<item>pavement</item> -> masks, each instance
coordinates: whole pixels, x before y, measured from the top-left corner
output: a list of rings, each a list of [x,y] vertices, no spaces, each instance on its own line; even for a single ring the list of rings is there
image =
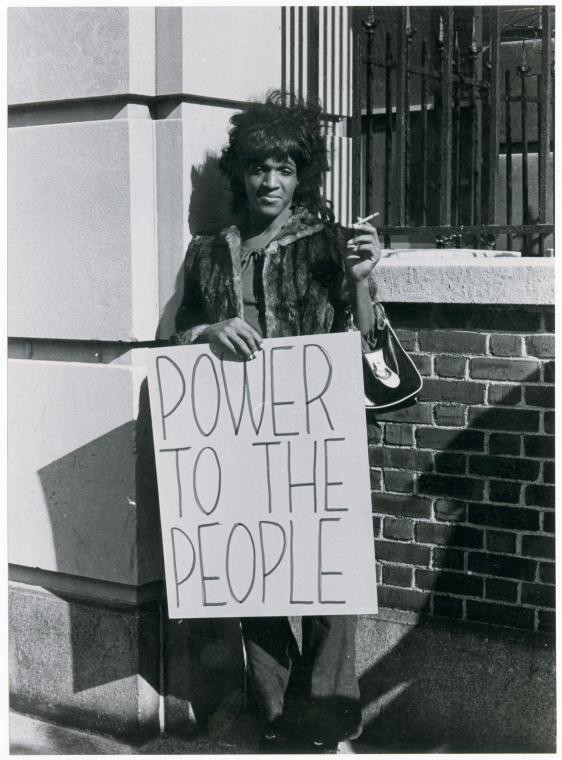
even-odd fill
[[[226,741],[212,740],[205,736],[196,736],[190,739],[163,734],[141,745],[131,745],[113,738],[51,723],[12,711],[9,719],[10,755],[58,755],[62,754],[85,755],[103,754],[124,755],[146,754],[151,755],[172,754],[205,755],[253,754],[257,752],[255,745],[242,742],[233,743]],[[388,749],[372,746],[359,740],[352,742],[344,742],[339,745],[338,754],[384,754]]]

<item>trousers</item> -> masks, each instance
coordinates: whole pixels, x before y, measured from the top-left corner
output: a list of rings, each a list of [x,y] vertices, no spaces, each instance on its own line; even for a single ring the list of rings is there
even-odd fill
[[[270,617],[245,619],[241,621],[250,679],[251,695],[261,718],[268,722],[279,721],[294,734],[316,741],[336,742],[359,735],[361,730],[361,711],[359,687],[356,672],[356,616],[311,616],[302,618],[302,646],[300,651],[288,619],[284,617]]]

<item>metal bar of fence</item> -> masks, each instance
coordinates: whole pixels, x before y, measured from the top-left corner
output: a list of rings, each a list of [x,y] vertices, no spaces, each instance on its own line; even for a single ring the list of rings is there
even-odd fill
[[[329,106],[332,114],[336,112],[336,83],[335,60],[336,56],[335,45],[335,22],[334,7],[330,7],[328,11],[329,15],[328,32],[328,38],[329,54],[328,58],[329,64]],[[328,128],[330,156],[334,157],[335,153],[335,141],[334,132],[335,126],[332,121]],[[338,190],[336,185],[335,168],[333,165],[330,174],[330,198],[333,202]]]
[[[339,52],[338,59],[338,80],[339,84],[338,91],[338,114],[343,115],[344,65],[343,26],[343,7],[340,6],[337,10],[338,18],[338,48]],[[343,198],[345,191],[344,187],[343,168],[343,144],[342,135],[340,130],[337,138],[338,146],[337,155],[338,153],[338,176],[339,180],[337,193],[338,203],[338,208],[337,219],[341,220],[343,216]]]
[[[489,112],[488,157],[488,195],[487,222],[492,225],[496,220],[496,202],[499,156],[500,138],[498,113],[500,102],[500,49],[501,35],[499,7],[489,7],[490,33],[490,61],[491,69],[490,74],[489,105]]]
[[[303,97],[303,51],[304,47],[303,40],[303,26],[304,22],[303,17],[303,7],[299,7],[298,10],[298,93],[299,97]]]
[[[286,54],[287,36],[287,11],[286,7],[282,7],[281,12],[281,86],[282,92],[285,92],[287,88],[287,58]]]
[[[544,203],[546,206],[546,177],[542,170],[546,171],[546,163],[543,168],[543,155],[542,151],[544,147],[540,138],[543,130],[542,119],[543,121],[543,113],[540,102],[542,91],[542,77],[539,73],[536,79],[536,89],[539,100],[537,104],[537,132],[538,136],[537,147],[537,168],[538,190],[538,218],[541,219],[542,204],[541,191],[544,185],[545,194],[544,197]],[[538,243],[539,245],[539,252],[540,257],[544,255],[544,240],[542,235],[539,235]]]
[[[396,169],[394,179],[395,217],[399,225],[405,225],[405,166],[406,144],[406,62],[405,55],[407,47],[407,33],[406,26],[407,22],[406,7],[402,6],[398,9],[397,29],[396,96],[396,136],[395,153]]]
[[[512,187],[512,156],[513,152],[512,139],[511,114],[511,74],[509,70],[505,70],[505,121],[506,163],[506,220],[509,225],[512,221],[512,206],[513,202]],[[507,239],[507,248],[512,251],[512,235],[508,232]]]
[[[307,36],[307,91],[308,97],[316,100],[319,96],[319,7],[311,6],[307,8],[308,17]]]
[[[473,85],[469,85],[470,111],[470,133],[471,137],[470,168],[469,188],[470,196],[470,220],[472,224],[480,224],[479,188],[480,166],[481,157],[480,152],[480,136],[479,101],[477,97],[477,88]],[[469,54],[470,65],[469,66],[470,78],[476,79],[477,70],[478,50],[475,37],[475,22],[473,18],[473,36]]]
[[[547,220],[548,165],[550,149],[550,133],[551,129],[550,118],[551,111],[550,104],[552,96],[551,83],[552,27],[551,15],[549,6],[543,6],[541,10],[542,43],[541,50],[541,83],[538,89],[539,101],[539,120],[540,124],[539,133],[539,222],[543,223]],[[540,255],[544,255],[544,239],[541,234],[539,241]]]
[[[528,149],[527,126],[527,113],[526,84],[529,68],[524,57],[522,64],[518,68],[520,77],[521,99],[521,155],[522,169],[521,173],[522,179],[522,216],[523,224],[528,224],[529,208],[528,204],[529,200],[528,191]],[[529,240],[526,235],[524,242],[523,251],[525,255],[529,255]]]
[[[406,6],[406,25],[405,29],[406,39],[405,62],[405,91],[404,95],[405,117],[405,155],[404,178],[404,223],[408,225],[409,217],[410,179],[411,137],[410,100],[410,79],[408,70],[411,51],[412,34],[410,24],[409,8]]]
[[[386,49],[385,54],[387,65],[385,72],[385,159],[384,182],[384,222],[387,226],[390,221],[390,185],[392,150],[392,84],[391,79],[392,65],[391,34],[387,32],[385,38],[385,45]],[[386,247],[390,246],[390,238],[386,235],[383,242]]]
[[[322,33],[323,65],[322,90],[322,102],[325,111],[328,106],[327,102],[328,84],[328,62],[329,58],[328,54],[327,21],[328,8],[324,7],[322,10],[323,16]]]
[[[427,43],[424,39],[422,43],[421,54],[421,60],[423,72],[421,82],[420,109],[421,107],[421,126],[420,145],[422,169],[421,185],[422,187],[422,198],[421,221],[424,226],[427,222],[427,190],[428,168],[427,142],[428,128],[427,95],[427,76],[425,72],[427,61]]]
[[[451,220],[451,190],[452,136],[452,114],[451,110],[453,81],[452,72],[453,16],[454,12],[451,7],[444,7],[442,18],[442,31],[440,35],[441,72],[440,103],[440,156],[441,160],[440,173],[440,210],[439,217],[441,224],[448,225]]]
[[[295,48],[294,39],[295,15],[295,8],[291,6],[289,9],[289,21],[290,43],[290,54],[289,87],[291,93],[294,93],[295,89],[295,71],[294,52]]]
[[[453,153],[454,180],[452,188],[453,192],[452,196],[454,201],[452,210],[457,225],[461,225],[461,113],[461,99],[462,95],[461,91],[460,72],[460,52],[457,33],[454,38],[453,59],[453,71],[456,69],[458,76],[453,85],[453,132],[452,137]]]
[[[333,64],[335,59],[336,45],[336,15],[335,17],[336,8],[332,6],[331,10],[330,47],[332,64],[331,71],[330,101],[332,112],[334,112],[336,107],[336,75],[335,68]]]
[[[372,203],[373,175],[372,144],[373,122],[373,96],[372,92],[373,82],[373,73],[371,64],[369,58],[372,53],[373,41],[373,28],[369,24],[366,28],[367,53],[366,72],[366,122],[365,145],[365,159],[364,163],[365,169],[365,205],[363,210],[368,213],[365,209],[371,209]]]
[[[361,177],[361,110],[362,97],[361,86],[362,78],[359,74],[361,70],[362,60],[362,38],[359,12],[359,8],[351,9],[352,16],[353,38],[352,67],[354,74],[353,78],[351,134],[352,138],[352,185],[351,212],[353,220],[360,215]]]

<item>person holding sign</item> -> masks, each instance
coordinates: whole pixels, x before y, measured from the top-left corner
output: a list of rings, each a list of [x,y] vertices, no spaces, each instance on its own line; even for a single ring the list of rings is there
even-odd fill
[[[382,253],[375,228],[364,219],[353,225],[352,234],[335,224],[330,206],[321,196],[322,176],[329,169],[321,128],[321,108],[275,90],[263,103],[254,102],[232,117],[228,143],[219,163],[232,188],[233,208],[239,223],[212,235],[196,235],[186,256],[184,297],[176,319],[175,344],[208,343],[214,353],[228,360],[251,361],[260,350],[263,338],[319,334],[356,329],[367,337],[376,329],[373,302],[375,292],[373,271]],[[313,616],[302,618],[302,646],[300,652],[287,617],[261,617],[241,621],[253,696],[265,724],[261,747],[264,752],[335,752],[339,741],[359,735],[361,728],[361,713],[355,665],[355,641],[356,617],[343,615]]]

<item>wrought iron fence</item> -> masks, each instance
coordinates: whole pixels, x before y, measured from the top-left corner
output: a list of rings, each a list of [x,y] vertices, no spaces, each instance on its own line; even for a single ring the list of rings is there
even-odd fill
[[[425,245],[519,249],[526,255],[541,254],[553,246],[554,80],[554,6],[360,7],[289,8],[285,12],[284,83],[303,94],[319,95],[326,109],[326,134],[335,167],[326,189],[342,221],[379,209],[386,244],[396,241]]]
[[[354,214],[367,213],[380,203],[386,245],[397,235],[412,242],[433,240],[439,246],[508,247],[518,246],[524,254],[544,253],[546,237],[553,233],[552,210],[547,203],[553,183],[553,7],[522,8],[504,7],[483,8],[354,8],[354,70],[356,74],[352,117]],[[516,20],[527,19],[527,25],[510,23],[506,11]],[[412,21],[414,12],[419,29]]]

